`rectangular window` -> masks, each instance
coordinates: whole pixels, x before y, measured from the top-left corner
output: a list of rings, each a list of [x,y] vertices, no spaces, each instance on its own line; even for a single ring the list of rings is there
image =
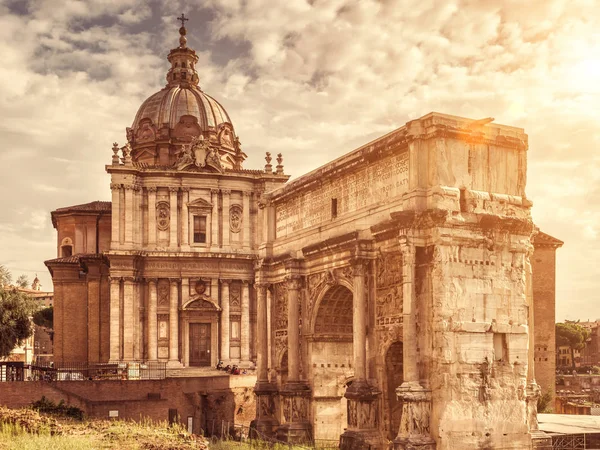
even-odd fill
[[[337,217],[338,213],[338,202],[337,198],[332,198],[331,201],[331,213],[332,219],[335,219]]]
[[[193,229],[194,234],[193,237],[193,243],[206,243],[206,216],[194,216]]]

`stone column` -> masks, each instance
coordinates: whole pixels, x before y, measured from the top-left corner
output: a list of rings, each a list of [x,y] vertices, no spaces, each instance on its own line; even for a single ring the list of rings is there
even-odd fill
[[[354,371],[355,379],[350,387],[346,390],[348,427],[340,438],[340,449],[345,450],[364,448],[372,448],[376,449],[383,448],[383,440],[377,426],[379,413],[379,400],[381,392],[367,382],[366,355],[367,339],[366,335],[367,317],[367,297],[366,274],[370,266],[368,259],[357,257],[352,261],[353,285],[353,341]]]
[[[179,359],[179,341],[178,343],[179,332],[178,328],[179,322],[179,317],[178,313],[179,309],[179,292],[178,279],[170,279],[170,298],[169,321],[169,329],[170,333],[169,340],[169,358],[167,366],[176,368],[181,366]]]
[[[157,319],[157,279],[153,278],[148,280],[149,295],[148,310],[148,359],[155,362],[158,358],[157,354],[158,352]]]
[[[133,334],[134,338],[133,343],[133,361],[141,361],[140,342],[140,331],[141,319],[140,321],[141,307],[140,302],[141,286],[138,279],[136,277],[133,284]]]
[[[230,246],[230,196],[231,190],[221,190],[222,194],[223,206],[222,210],[223,222],[222,228],[223,236],[222,247],[227,248]]]
[[[250,359],[250,313],[249,290],[249,282],[245,279],[242,284],[241,301],[241,325],[240,334],[241,358],[240,367],[249,367],[252,365]]]
[[[178,187],[169,187],[170,197],[170,223],[169,228],[170,232],[169,242],[169,246],[172,250],[178,246],[178,223],[177,219],[178,215]]]
[[[120,349],[120,287],[121,277],[111,277],[110,278],[110,354],[109,358],[111,363],[119,362],[121,360]]]
[[[243,233],[243,241],[242,245],[246,248],[251,248],[250,227],[250,200],[251,192],[247,191],[243,191],[243,217],[242,221]]]
[[[416,247],[410,242],[406,236],[401,236],[400,241],[403,264],[402,270],[403,282],[403,384],[396,389],[396,394],[402,402],[402,413],[399,433],[394,442],[394,450],[434,450],[436,445],[430,433],[431,391],[420,385],[418,371],[418,358],[416,332],[416,320],[417,298],[415,288]]]
[[[134,227],[133,218],[134,207],[133,202],[133,185],[124,185],[125,193],[125,244],[130,248],[133,244],[133,225]]]
[[[120,244],[120,200],[121,184],[111,183],[110,186],[112,193],[112,203],[111,226],[111,248],[117,248]]]
[[[299,297],[299,291],[301,287],[301,279],[297,274],[291,273],[287,278],[288,324],[288,345],[287,349],[288,357],[288,380],[280,392],[282,405],[284,423],[278,428],[277,435],[278,439],[290,443],[303,443],[312,441],[312,428],[309,420],[310,398],[311,393],[310,386],[305,382],[300,380],[299,368],[300,358],[300,346]]]
[[[181,220],[181,227],[182,231],[181,240],[181,246],[187,249],[189,246],[189,215],[188,211],[189,193],[189,188],[185,187],[182,190],[182,197]]]
[[[157,237],[156,214],[156,187],[147,187],[148,197],[148,246],[152,248],[156,247]]]
[[[212,208],[211,219],[210,248],[216,248],[220,247],[219,232],[219,225],[218,202],[218,197],[219,189],[211,189],[211,198]]]
[[[221,280],[221,354],[221,359],[224,363],[230,360],[230,300],[229,289],[231,280]]]
[[[185,325],[183,330],[181,330],[182,340],[182,353],[181,357],[184,367],[189,367],[189,337],[188,333],[189,331]],[[189,283],[189,278],[181,278],[181,309],[183,310],[184,305],[189,301],[189,294],[190,290]]]
[[[259,438],[270,437],[274,436],[278,423],[275,417],[275,402],[276,386],[268,381],[268,356],[269,352],[267,328],[268,321],[267,300],[267,285],[263,283],[255,283],[255,287],[257,296],[257,381],[254,390],[256,397],[256,415],[251,424],[251,430],[257,430]]]

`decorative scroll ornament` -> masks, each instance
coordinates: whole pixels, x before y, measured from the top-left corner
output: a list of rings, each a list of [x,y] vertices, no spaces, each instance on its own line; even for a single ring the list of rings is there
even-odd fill
[[[157,228],[162,231],[168,230],[170,221],[170,207],[168,202],[161,201],[157,203],[156,209],[157,211],[156,215],[157,219]]]
[[[192,169],[202,169],[208,166],[211,167],[220,172],[223,170],[218,152],[216,148],[210,146],[210,142],[201,135],[199,136],[194,136],[189,144],[183,144],[182,149],[174,166],[177,170]]]
[[[241,231],[242,225],[242,208],[238,205],[233,205],[230,209],[230,229],[233,233],[237,233]]]

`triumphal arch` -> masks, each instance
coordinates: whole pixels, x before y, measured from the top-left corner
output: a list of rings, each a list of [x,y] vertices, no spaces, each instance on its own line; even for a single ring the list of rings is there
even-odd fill
[[[532,348],[531,240],[534,232],[526,193],[527,136],[522,129],[437,113],[428,114],[288,183],[280,154],[275,162],[269,153],[261,170],[243,169],[245,156],[226,109],[200,89],[196,53],[188,47],[182,26],[179,46],[170,52],[166,87],[144,101],[127,132],[127,145],[113,147],[114,156],[106,168],[111,177],[112,202],[97,202],[58,209],[51,214],[58,233],[57,258],[47,262],[55,284],[55,345],[57,361],[73,359],[95,362],[157,361],[176,371],[215,364],[220,360],[257,370],[255,430],[290,442],[339,439],[343,449],[431,449],[530,448],[536,425],[535,402],[539,394],[528,349]]]

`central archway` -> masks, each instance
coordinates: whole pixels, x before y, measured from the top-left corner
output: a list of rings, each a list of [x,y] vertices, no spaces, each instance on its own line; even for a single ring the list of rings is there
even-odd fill
[[[353,293],[349,288],[342,285],[333,285],[321,297],[313,323],[312,338],[310,344],[310,360],[313,382],[314,418],[313,427],[315,440],[337,440],[347,426],[347,404],[344,395],[347,383],[354,376],[353,361]]]

